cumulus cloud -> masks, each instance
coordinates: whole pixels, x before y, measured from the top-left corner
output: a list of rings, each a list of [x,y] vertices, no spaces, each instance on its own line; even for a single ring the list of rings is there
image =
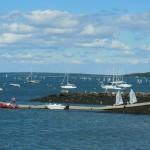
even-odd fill
[[[47,26],[58,27],[64,28],[65,27],[70,27],[74,26],[78,24],[78,22],[72,15],[67,12],[64,12],[56,10],[36,10],[29,13],[24,14],[24,18],[28,21],[29,24],[31,24],[39,26],[45,26],[43,27]]]
[[[87,24],[84,28],[82,32],[79,34],[84,35],[95,35],[106,36],[110,35],[108,36],[115,35],[117,32],[118,34],[119,29],[118,32],[116,28],[115,30],[115,28],[111,26],[106,26],[108,25],[104,26],[103,25],[95,26],[91,24]]]
[[[30,35],[23,35],[11,33],[5,33],[1,35],[0,36],[0,43],[7,43],[5,44],[9,43],[12,44],[10,43],[15,43],[21,41],[22,40],[30,37]]]
[[[8,22],[6,21],[15,21],[19,19],[22,15],[19,11],[13,11],[7,14],[0,14],[0,20]]]
[[[33,26],[27,25],[20,23],[22,24],[14,23],[8,24],[4,23],[6,24],[1,24],[0,27],[0,31],[2,32],[17,33],[31,33],[36,30],[35,29]]]
[[[4,52],[0,57],[8,59],[11,58],[17,59],[15,63],[27,64],[32,57],[32,64],[38,64],[57,63],[57,61],[62,62],[76,64],[82,64],[87,63],[84,59],[89,60],[89,63],[94,63],[98,64],[102,63],[105,57],[110,58],[107,60],[114,60],[120,62],[124,62],[118,57],[123,56],[126,61],[131,64],[145,63],[149,62],[149,58],[148,60],[138,59],[138,53],[135,53],[135,46],[138,50],[143,50],[143,55],[149,55],[150,47],[144,39],[145,35],[147,39],[149,38],[150,26],[150,13],[148,12],[143,13],[139,14],[122,14],[118,14],[118,10],[112,13],[106,11],[103,13],[78,15],[74,15],[68,12],[48,9],[49,10],[35,10],[31,12],[22,13],[15,11],[8,13],[4,14],[0,14],[0,47]],[[138,36],[141,39],[143,39],[140,44],[133,38]],[[31,49],[39,52],[35,54],[30,53]],[[22,53],[18,51],[23,49],[24,50]],[[47,52],[51,52],[48,56]],[[130,56],[131,62],[128,56]],[[64,57],[67,58],[64,61]],[[111,63],[111,61],[107,63]]]
[[[128,50],[131,48],[129,46],[121,42],[116,40],[111,40],[113,41],[106,39],[95,39],[90,43],[82,43],[78,44],[80,43],[77,44],[84,47],[98,47],[102,48],[115,49],[119,49]]]
[[[110,18],[106,20],[106,22],[112,25],[116,25],[119,28],[125,29],[129,31],[145,32],[149,31],[150,33],[150,19],[149,21],[150,16],[150,12],[144,12],[146,13],[136,14],[128,14],[113,18]]]

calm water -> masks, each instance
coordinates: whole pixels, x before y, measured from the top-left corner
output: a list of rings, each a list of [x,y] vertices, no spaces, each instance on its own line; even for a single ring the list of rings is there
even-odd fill
[[[0,139],[1,147],[0,149],[5,150],[9,149],[14,150],[26,150],[30,149],[35,150],[80,150],[99,150],[103,150],[113,149],[111,150],[129,149],[150,150],[150,116],[138,115],[116,114],[89,112],[66,110],[61,111],[61,110],[52,111],[44,109],[45,110],[35,109],[18,109],[14,110],[8,109],[0,109],[0,114],[1,118],[0,123]],[[16,97],[17,103],[32,104],[29,100],[30,98],[42,96],[52,93],[60,93],[60,84],[63,78],[63,75],[58,77],[58,74],[49,74],[51,75],[43,74],[37,74],[36,77],[37,79],[41,79],[41,83],[34,85],[25,83],[25,79],[28,74],[19,73],[21,74],[8,74],[8,77],[6,79],[6,74],[0,74],[1,87],[5,90],[0,93],[0,99],[5,101],[10,102],[11,97]],[[69,79],[78,86],[78,91],[102,91],[99,87],[99,83],[102,79],[102,77],[94,76],[79,76],[75,75]],[[137,83],[137,79],[133,78],[127,78],[126,80],[132,84],[135,91],[144,91],[148,92],[149,88],[150,80],[148,79],[142,78],[142,84]],[[21,88],[10,87],[9,85],[11,82],[20,84]]]

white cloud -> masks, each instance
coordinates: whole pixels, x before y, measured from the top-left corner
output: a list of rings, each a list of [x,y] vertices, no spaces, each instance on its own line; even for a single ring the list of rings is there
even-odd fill
[[[48,64],[48,62],[41,60],[22,60],[18,61],[14,60],[13,63],[18,64],[30,64],[39,65],[43,65]]]
[[[29,13],[24,14],[24,18],[29,22],[27,23],[33,24],[39,26],[46,26],[61,27],[61,28],[68,27],[76,26],[78,23],[78,21],[70,14],[68,12],[64,12],[56,10],[42,10],[44,11],[38,10],[36,10]]]
[[[148,64],[150,61],[150,60],[145,58],[146,59],[140,59],[142,58],[137,59],[139,58],[135,59],[137,58],[133,59],[129,61],[131,65],[132,64]]]
[[[6,58],[10,58],[14,57],[10,54],[8,53],[4,53],[0,55],[0,57]]]
[[[102,59],[96,58],[95,61],[96,64],[100,64],[103,63]]]
[[[30,54],[18,54],[14,57],[19,58],[31,58],[34,57]]]
[[[74,53],[72,52],[66,52],[63,54],[64,56],[69,58],[74,56]]]
[[[130,31],[132,31],[143,32],[143,33],[148,31],[149,33],[150,31],[150,12],[144,12],[146,13],[136,14],[129,14],[123,15],[119,17],[113,18],[108,18],[106,21],[107,23],[117,27],[123,29]]]
[[[9,33],[5,33],[1,35],[0,36],[0,43],[7,43],[5,44],[10,43],[14,43],[18,42],[22,40],[30,37],[30,35],[24,35]]]
[[[36,30],[35,29],[34,27],[29,25],[15,23],[9,24],[4,23],[6,24],[1,24],[0,27],[1,32],[5,32],[18,33],[30,33]]]
[[[0,20],[7,21],[16,21],[20,16],[21,18],[21,13],[18,11],[13,11],[7,14],[0,14]]]
[[[124,54],[130,56],[134,55],[135,53],[131,51],[124,51]]]
[[[96,47],[105,48],[114,49],[118,49],[129,50],[130,48],[130,47],[121,42],[116,40],[111,40],[113,41],[106,39],[95,39],[90,43],[82,43],[78,44],[80,43],[77,44],[84,47]]]
[[[69,29],[63,28],[65,29],[55,28],[46,28],[44,31],[44,33],[49,34],[63,34],[72,33],[73,31],[73,29]]]
[[[0,20],[1,18],[0,27],[0,48],[3,52],[0,56],[3,60],[7,61],[11,60],[15,63],[28,64],[46,64],[51,63],[55,64],[64,62],[70,64],[78,64],[79,66],[82,64],[93,64],[98,65],[104,62],[108,64],[115,63],[127,63],[132,64],[149,63],[149,59],[144,57],[145,55],[148,57],[150,49],[150,46],[146,46],[148,42],[143,38],[146,34],[148,40],[150,29],[150,13],[133,14],[129,14],[123,15],[113,14],[113,18],[110,14],[106,16],[102,16],[98,14],[78,15],[74,15],[67,12],[55,10],[36,10],[28,13],[12,12],[8,14],[0,14]],[[141,36],[142,40],[139,43],[133,38],[137,35]],[[143,50],[142,54],[144,59],[139,58],[138,48]],[[135,46],[137,50],[135,54]]]
[[[142,50],[146,51],[150,51],[150,46],[143,45],[141,48]]]
[[[75,64],[80,65],[85,63],[81,60],[74,60],[73,59],[72,64]]]
[[[110,26],[105,25],[107,26],[95,26],[91,24],[87,24],[84,29],[80,34],[83,35],[97,35],[106,36],[110,35],[108,36],[114,35],[120,30],[117,31],[114,27]]]

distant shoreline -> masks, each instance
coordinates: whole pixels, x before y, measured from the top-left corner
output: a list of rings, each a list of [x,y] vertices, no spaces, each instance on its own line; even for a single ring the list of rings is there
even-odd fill
[[[150,72],[144,72],[142,73],[135,73],[121,74],[122,75],[128,77],[150,77]],[[94,73],[96,74],[82,73],[69,73],[69,74],[84,75],[88,75],[103,76],[107,76],[107,75],[102,73],[100,74]],[[59,73],[58,71],[57,73],[53,72],[43,72],[33,71],[33,73],[40,74],[49,74],[47,75],[52,74],[61,74],[59,75],[64,74],[66,73],[64,72],[60,73],[62,72]],[[0,72],[0,74],[9,74],[22,73],[25,74],[23,73],[28,74],[31,72],[29,71],[25,72]],[[114,74],[109,74],[109,76],[112,75]]]

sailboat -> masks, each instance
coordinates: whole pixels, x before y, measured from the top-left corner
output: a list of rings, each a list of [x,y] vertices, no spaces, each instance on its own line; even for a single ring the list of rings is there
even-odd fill
[[[133,90],[131,88],[130,93],[130,104],[136,103],[137,101],[136,95],[135,94]]]
[[[115,105],[122,105],[123,104],[122,95],[121,97],[121,92],[119,90],[116,95],[116,101]]]
[[[32,71],[29,76],[27,78],[27,83],[39,83],[41,81],[39,80],[33,80],[32,77],[33,76],[32,73]]]
[[[70,84],[68,80],[69,80],[69,74],[65,74],[64,78],[61,84],[61,88],[66,89],[73,89],[77,88],[77,86],[73,84]],[[65,78],[67,78],[67,82],[65,86],[64,84]]]

